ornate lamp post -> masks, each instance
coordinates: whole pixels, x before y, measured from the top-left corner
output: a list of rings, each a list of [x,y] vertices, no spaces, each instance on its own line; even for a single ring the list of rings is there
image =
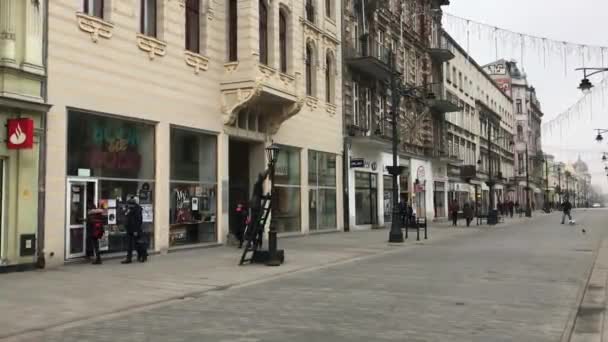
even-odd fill
[[[492,139],[491,134],[491,127],[489,124],[488,127],[488,180],[487,184],[489,188],[489,206],[488,217],[487,221],[488,225],[494,225],[498,223],[498,213],[496,209],[494,209],[495,203],[494,195],[496,182],[493,178],[492,165],[492,144],[502,140],[510,139],[510,137],[504,136],[499,136]],[[509,146],[513,146],[514,142],[509,140]],[[500,155],[497,156],[500,158]]]
[[[275,210],[277,202],[275,187],[275,168],[278,158],[280,150],[279,146],[273,143],[265,149],[267,155],[268,165],[270,169],[271,192],[271,218],[269,230],[269,238],[268,243],[269,253],[266,265],[271,266],[280,266],[284,258],[285,257],[280,255],[277,249],[277,233],[275,215],[276,211]]]
[[[607,133],[608,133],[608,129],[594,129],[598,132],[597,133],[595,140],[599,143],[601,143],[602,142],[604,138],[603,138],[602,134]],[[604,155],[605,157],[605,154]]]

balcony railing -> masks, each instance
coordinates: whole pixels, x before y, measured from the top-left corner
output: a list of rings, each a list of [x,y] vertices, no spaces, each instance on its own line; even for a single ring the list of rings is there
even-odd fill
[[[456,96],[451,94],[447,91],[442,83],[430,85],[428,89],[428,96],[427,94],[428,103],[432,110],[441,113],[457,112],[463,109],[459,105],[459,100]]]
[[[453,51],[453,47],[444,37],[440,36],[437,38],[432,40],[431,45],[429,52],[432,58],[436,61],[440,63],[446,62],[456,57]]]
[[[370,44],[369,39],[366,35],[363,35],[357,47],[351,46],[345,47],[343,51],[346,62],[351,68],[372,78],[382,80],[388,80],[391,75],[392,54],[388,48],[380,44]]]

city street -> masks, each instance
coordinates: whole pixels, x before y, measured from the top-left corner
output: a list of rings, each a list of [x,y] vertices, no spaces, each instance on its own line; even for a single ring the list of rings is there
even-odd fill
[[[200,281],[208,284],[206,289],[178,299],[127,308],[128,298],[122,297],[126,291],[135,303],[150,294],[150,289],[129,278],[112,288],[100,289],[98,285],[89,283],[92,296],[99,298],[117,296],[123,301],[124,308],[84,319],[69,319],[45,328],[39,320],[39,327],[13,334],[6,340],[17,341],[320,341],[559,341],[563,334],[572,328],[576,311],[599,245],[605,233],[607,212],[603,210],[575,211],[578,226],[560,225],[558,212],[548,215],[537,213],[533,219],[517,218],[495,227],[449,229],[445,226],[431,230],[431,240],[419,243],[409,240],[404,247],[392,246],[377,240],[385,239],[387,230],[341,234],[326,234],[296,239],[281,239],[288,252],[287,264],[279,268],[257,266],[233,267],[234,272],[257,273],[257,277],[245,275],[240,279],[223,271],[224,277],[231,277],[231,286],[211,286],[220,279]],[[86,273],[104,271],[117,273],[130,267],[136,274],[146,267],[191,258],[192,254],[177,254],[155,259],[145,267],[118,265],[113,260],[98,268],[82,265],[64,267],[67,296],[73,298],[74,310],[82,310],[78,299],[89,295],[74,288],[71,276],[82,271],[81,282],[86,289]],[[62,270],[3,276],[0,301],[4,302],[19,293],[19,289],[7,290],[7,286],[33,279],[44,285],[45,276],[51,278]],[[68,307],[32,308],[14,306],[15,318],[19,311],[31,313],[31,319],[45,319],[33,313],[48,310],[48,315],[71,311]],[[309,264],[293,268],[297,258],[315,254],[327,256],[327,264],[317,258]],[[213,258],[225,252],[228,247],[194,252],[199,256]],[[11,317],[1,315],[0,326],[9,328]],[[334,253],[349,253],[338,257],[325,250],[334,248]],[[191,283],[193,278],[185,278],[184,282]]]

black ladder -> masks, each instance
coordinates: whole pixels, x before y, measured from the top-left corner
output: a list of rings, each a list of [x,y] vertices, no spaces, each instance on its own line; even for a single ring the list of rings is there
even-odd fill
[[[239,265],[242,265],[246,263],[253,263],[258,249],[262,246],[263,238],[263,233],[269,216],[271,211],[271,199],[270,195],[262,196],[262,202],[261,211],[258,217],[252,219],[245,229],[245,235],[246,243]],[[250,252],[251,256],[247,257]]]

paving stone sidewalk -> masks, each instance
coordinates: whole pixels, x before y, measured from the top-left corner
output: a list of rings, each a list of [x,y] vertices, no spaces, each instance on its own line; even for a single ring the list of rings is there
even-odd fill
[[[414,234],[403,246],[387,244],[388,229],[342,233],[317,234],[295,238],[283,238],[279,240],[280,248],[286,249],[286,264],[275,268],[258,265],[237,266],[241,250],[226,246],[177,252],[150,257],[149,263],[122,265],[119,260],[106,260],[103,265],[75,264],[47,270],[0,275],[0,313],[0,339],[27,332],[93,318],[126,310],[144,307],[206,292],[266,280],[270,278],[301,271],[314,269],[400,250],[416,243]],[[431,229],[428,243],[463,234],[473,234],[477,229]]]

